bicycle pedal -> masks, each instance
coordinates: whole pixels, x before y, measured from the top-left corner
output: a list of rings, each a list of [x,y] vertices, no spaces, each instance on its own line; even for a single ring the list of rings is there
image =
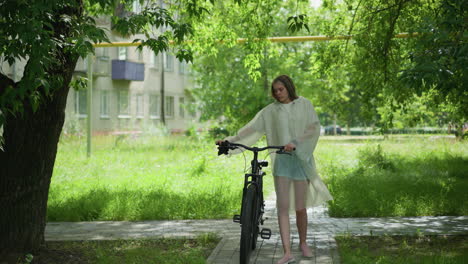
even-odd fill
[[[240,223],[240,215],[234,215],[233,218],[233,222]]]
[[[264,239],[270,239],[271,235],[272,231],[271,233],[271,229],[267,228],[263,228],[260,233],[261,238]]]

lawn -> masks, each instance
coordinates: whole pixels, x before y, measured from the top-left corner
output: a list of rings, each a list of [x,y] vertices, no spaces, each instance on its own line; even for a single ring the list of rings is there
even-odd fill
[[[356,236],[344,235],[336,238],[340,255],[341,264],[372,264],[376,263],[383,264],[416,264],[420,263],[443,264],[461,264],[468,263],[468,236],[424,236],[420,235],[408,236]]]
[[[206,260],[219,241],[219,238],[212,235],[205,235],[194,239],[166,239],[144,240],[82,241],[71,241],[47,242],[39,254],[34,256],[31,263],[38,264],[105,264],[124,263],[143,264],[152,263],[171,264],[175,263],[184,264],[195,264],[206,263]],[[18,260],[18,263],[29,263],[26,256],[22,262]]]
[[[361,140],[357,137],[347,139],[345,136],[340,140],[336,138],[322,138],[316,152],[319,170],[335,199],[329,203],[329,214],[334,217],[367,217],[445,215],[468,215],[468,147],[468,142],[459,142],[449,138],[441,138],[422,136],[396,136],[389,139],[375,138]]]
[[[91,158],[86,158],[86,138],[62,138],[60,142],[49,194],[48,209],[48,221],[138,220],[185,219],[204,219],[231,218],[233,214],[239,214],[244,174],[250,163],[251,155],[239,155],[232,157],[218,157],[214,140],[188,138],[181,136],[172,137],[158,136],[142,136],[120,140],[116,143],[116,138],[111,136],[93,137],[93,150]],[[272,179],[270,174],[265,180],[267,194],[272,190]]]
[[[244,170],[248,170],[251,154],[228,157],[218,157],[213,139],[176,136],[141,135],[117,141],[115,136],[99,136],[93,138],[93,150],[91,158],[86,158],[86,138],[62,137],[60,142],[50,190],[48,205],[48,221],[138,220],[230,218],[239,212]],[[412,135],[391,137],[385,140],[381,137],[321,137],[315,153],[318,170],[334,197],[333,201],[329,203],[329,212],[332,217],[447,215],[468,215],[468,143],[455,141],[454,139]],[[271,175],[267,169],[265,193],[273,192]]]

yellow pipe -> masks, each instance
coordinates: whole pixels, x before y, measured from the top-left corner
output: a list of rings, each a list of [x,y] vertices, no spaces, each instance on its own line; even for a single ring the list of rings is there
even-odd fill
[[[111,43],[97,43],[93,44],[93,47],[123,47],[134,46],[138,46],[142,43],[140,42],[113,42]]]
[[[271,42],[296,42],[319,41],[342,40],[346,40],[354,38],[350,35],[340,35],[336,36],[303,36],[281,37],[270,37],[265,39]],[[141,42],[115,42],[111,43],[101,43],[93,44],[94,47],[118,47],[137,46],[141,44]],[[396,38],[407,38],[419,35],[418,33],[400,33],[393,36]],[[246,38],[240,38],[235,41],[238,43],[244,43],[249,40]],[[252,40],[261,40],[260,38],[256,38]],[[173,40],[168,43],[173,44]],[[217,42],[223,42],[221,39]]]
[[[286,42],[297,42],[318,41],[339,40],[348,39],[352,38],[350,37],[352,36],[296,36],[294,37],[270,37],[266,39],[270,41],[271,42],[279,42],[277,43]],[[248,39],[244,38],[241,38],[237,39],[238,44],[239,43],[244,43],[248,41]],[[261,40],[260,38],[256,38],[253,40]]]

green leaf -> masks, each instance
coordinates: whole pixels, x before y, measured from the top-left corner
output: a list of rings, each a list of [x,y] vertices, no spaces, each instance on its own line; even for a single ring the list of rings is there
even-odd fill
[[[40,78],[39,81],[44,90],[45,94],[45,95],[49,95],[50,91],[50,85],[49,81],[43,78]]]

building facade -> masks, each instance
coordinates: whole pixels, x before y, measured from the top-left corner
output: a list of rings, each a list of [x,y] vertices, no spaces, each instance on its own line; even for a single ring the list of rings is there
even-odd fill
[[[157,55],[149,49],[145,48],[140,52],[133,46],[121,47],[101,47],[95,48],[95,54],[93,60],[93,82],[91,119],[93,132],[140,131],[156,126],[165,125],[170,131],[177,132],[183,131],[191,125],[197,118],[197,114],[193,109],[194,101],[188,92],[192,86],[189,68],[186,62],[180,62],[169,51]],[[79,127],[84,127],[87,116],[87,91],[71,89],[68,97],[66,113],[66,122],[63,131],[72,133]],[[80,59],[75,70],[75,78],[82,76],[87,77],[87,59]],[[130,42],[134,38],[142,38],[145,36],[133,36],[132,39],[126,38],[110,33],[109,39],[113,42]],[[107,27],[109,33],[110,22],[104,18],[98,21],[102,27]],[[164,113],[165,124],[162,123],[162,112]],[[162,90],[164,90],[164,100],[162,100]]]
[[[123,46],[119,47],[96,47],[93,59],[93,77],[92,100],[88,103],[86,89],[80,90],[70,89],[67,100],[65,125],[63,129],[65,133],[79,133],[86,130],[87,112],[87,105],[91,103],[91,120],[93,133],[103,132],[140,131],[153,127],[164,126],[169,130],[175,132],[183,131],[193,124],[197,119],[194,103],[189,91],[193,86],[188,64],[184,62],[179,62],[170,51],[157,54],[145,47],[140,53],[135,46]],[[111,30],[111,22],[109,17],[100,17],[95,19],[98,26],[105,29],[111,42],[130,42],[135,38],[144,39],[144,35],[136,35],[129,37],[122,37]],[[25,60],[18,60],[11,66],[0,58],[1,71],[15,82],[21,80],[26,62]],[[87,59],[79,59],[74,74],[74,78],[87,77]],[[140,1],[134,1],[133,12],[141,12]],[[164,125],[161,118],[164,111],[165,121]],[[160,1],[160,5],[165,7],[164,1]]]

